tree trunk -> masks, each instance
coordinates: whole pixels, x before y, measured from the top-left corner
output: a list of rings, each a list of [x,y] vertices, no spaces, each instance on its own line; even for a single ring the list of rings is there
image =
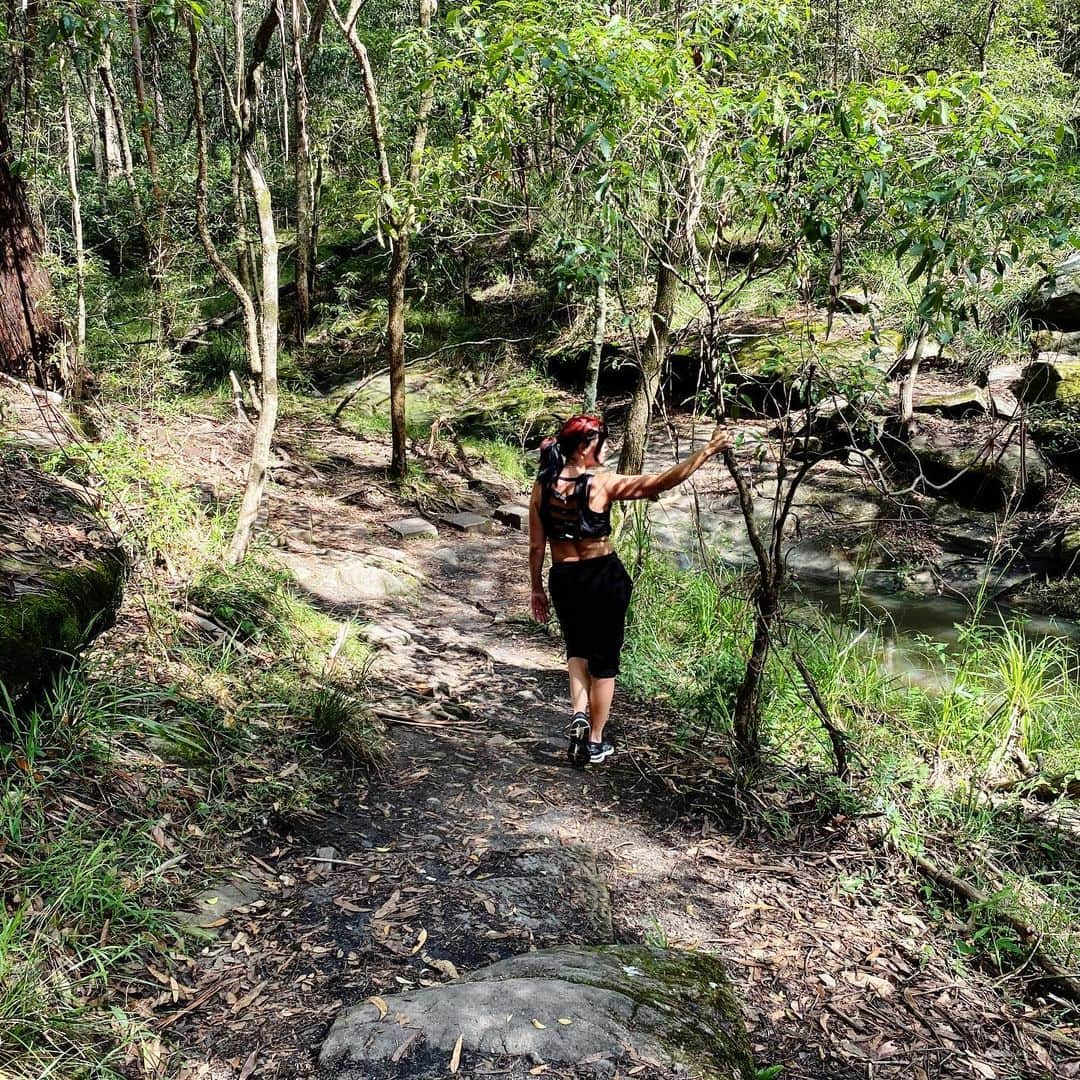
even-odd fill
[[[678,292],[678,278],[674,268],[673,234],[674,224],[669,221],[665,227],[666,235],[657,271],[656,290],[649,333],[642,356],[641,369],[633,394],[627,418],[619,464],[619,473],[636,474],[642,472],[649,422],[654,402],[660,385],[670,337],[670,327]]]
[[[133,83],[139,116],[138,123],[151,182],[151,192],[157,219],[154,234],[147,228],[150,247],[148,254],[148,269],[159,304],[160,334],[163,343],[171,336],[172,316],[165,286],[167,209],[161,181],[160,167],[153,138],[150,104],[147,94],[142,55],[141,31],[138,14],[138,0],[126,0],[127,17],[131,35]]]
[[[771,578],[761,577],[755,592],[755,632],[745,671],[737,692],[733,716],[733,732],[737,760],[742,767],[752,769],[758,764],[760,757],[760,700],[765,664],[771,644],[773,627],[779,607],[778,586]]]
[[[270,191],[251,147],[245,151],[245,163],[253,193],[260,230],[262,257],[261,262],[262,272],[260,326],[262,331],[261,382],[261,407],[253,439],[248,475],[235,530],[226,557],[227,565],[234,565],[243,559],[249,545],[265,487],[278,408],[277,363],[278,333],[278,247]]]
[[[596,407],[598,381],[606,328],[607,308],[606,276],[600,276],[597,281],[596,289],[594,333],[586,373],[583,397],[583,413],[592,414]]]
[[[293,80],[293,114],[295,130],[294,165],[295,192],[296,246],[295,264],[296,298],[295,332],[297,343],[303,343],[311,321],[311,292],[314,261],[314,238],[311,157],[308,127],[308,109],[300,0],[291,0],[291,24]]]
[[[10,145],[5,121],[0,115],[0,369],[46,387],[61,386],[60,372],[56,362],[56,346],[62,339],[62,327],[50,311],[47,303],[52,291],[49,275],[40,262],[42,250],[23,183],[10,169]]]
[[[390,408],[392,445],[391,474],[399,479],[404,479],[407,469],[406,442],[405,357],[404,341],[405,319],[405,288],[409,255],[409,239],[407,230],[402,230],[394,243],[388,280],[388,316],[387,320],[390,387]]]
[[[63,373],[63,382],[68,396],[77,401],[84,397],[87,313],[86,308],[86,269],[76,144],[71,112],[69,88],[65,68],[65,57],[60,55],[59,70],[63,102],[63,121],[65,134],[67,175],[72,206],[72,222],[75,250],[77,311],[74,339],[68,342]]]
[[[265,488],[278,407],[277,370],[279,303],[278,244],[270,190],[256,154],[255,108],[260,96],[262,71],[268,47],[275,28],[283,29],[283,12],[280,0],[273,1],[256,34],[243,89],[236,109],[242,159],[256,211],[261,243],[261,283],[259,321],[261,344],[260,410],[252,445],[248,473],[235,530],[226,555],[226,564],[233,565],[242,560],[248,548]],[[235,24],[238,37],[243,33],[242,21]]]
[[[901,360],[899,387],[899,409],[898,418],[901,435],[906,435],[911,428],[914,412],[913,403],[914,391],[919,372],[928,332],[927,324],[922,322],[911,356]]]

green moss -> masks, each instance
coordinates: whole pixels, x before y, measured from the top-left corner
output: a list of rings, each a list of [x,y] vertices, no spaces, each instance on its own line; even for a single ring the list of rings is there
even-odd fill
[[[0,602],[0,680],[11,694],[19,693],[39,683],[84,645],[86,641],[110,626],[119,603],[124,566],[118,558],[104,557],[78,568],[61,570],[37,570],[41,585],[31,592]]]

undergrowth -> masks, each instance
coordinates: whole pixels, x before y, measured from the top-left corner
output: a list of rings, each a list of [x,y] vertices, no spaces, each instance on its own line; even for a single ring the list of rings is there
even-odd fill
[[[1059,824],[1055,808],[1023,797],[1039,783],[1018,778],[1016,760],[1058,785],[1080,774],[1080,654],[1063,638],[1028,636],[1020,619],[996,623],[977,611],[952,650],[921,642],[936,677],[922,686],[886,668],[888,626],[860,607],[855,596],[844,620],[810,605],[791,600],[768,663],[762,703],[763,732],[775,800],[760,803],[759,827],[782,831],[796,826],[786,806],[812,807],[823,824],[862,819],[899,850],[928,857],[988,895],[990,903],[971,912],[956,945],[959,954],[991,963],[1000,972],[1023,970],[1031,950],[1001,918],[1006,912],[1041,934],[1045,951],[1067,970],[1080,960],[1080,870],[1075,834]],[[746,580],[719,565],[682,570],[648,549],[648,535],[631,525],[623,559],[637,572],[623,665],[623,682],[634,697],[663,701],[678,718],[670,752],[696,763],[731,760],[731,715],[753,628]],[[832,746],[794,660],[796,653],[805,662],[832,718],[844,726],[852,775],[847,783],[836,777]],[[1056,809],[1065,810],[1063,791]]]
[[[237,567],[224,568],[219,558],[231,526],[230,509],[206,502],[179,481],[167,464],[125,433],[115,431],[102,442],[57,456],[52,466],[100,490],[108,507],[122,506],[138,562],[116,625],[35,701],[17,706],[0,690],[0,1074],[9,1080],[53,1077],[108,1078],[167,1070],[169,1053],[134,1006],[145,994],[145,962],[166,973],[193,947],[173,914],[210,873],[223,873],[237,854],[227,839],[251,828],[278,828],[313,810],[345,765],[363,775],[381,768],[386,756],[384,731],[366,704],[370,651],[351,625],[332,619],[308,603],[267,553],[257,551]]]

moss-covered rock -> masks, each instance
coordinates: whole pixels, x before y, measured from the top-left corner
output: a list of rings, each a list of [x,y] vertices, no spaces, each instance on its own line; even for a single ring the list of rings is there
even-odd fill
[[[121,594],[125,563],[118,541],[80,497],[79,491],[46,475],[24,461],[4,465],[2,480],[8,499],[0,509],[0,681],[12,697],[18,697],[42,683],[93,638],[112,624]]]
[[[728,342],[732,363],[725,379],[733,412],[742,410],[769,416],[783,415],[791,408],[805,407],[808,395],[816,401],[833,392],[837,386],[863,393],[884,387],[885,373],[895,362],[902,343],[901,335],[891,331],[846,333],[836,331],[827,337],[825,324],[807,326],[799,324],[765,332],[732,337]],[[817,373],[816,380],[811,386],[808,376],[812,364]]]
[[[1067,405],[1080,405],[1080,358],[1064,353],[1042,353],[1025,369],[1021,383],[1020,394],[1022,400],[1031,403],[1055,402]]]
[[[961,433],[939,432],[915,435],[910,441],[909,448],[927,480],[940,489],[935,494],[978,509],[999,510],[1008,507],[1017,496],[1022,507],[1037,505],[1045,493],[1049,477],[1046,465],[1036,448],[1029,443],[1021,449],[1021,434],[1013,426],[992,443],[981,440],[973,443]]]
[[[386,998],[385,1011],[368,1002],[339,1014],[320,1053],[321,1076],[348,1079],[370,1076],[379,1062],[396,1061],[395,1077],[427,1077],[425,1050],[438,1049],[438,1076],[445,1075],[445,1060],[459,1038],[462,1042],[461,1063],[466,1069],[473,1054],[570,1064],[588,1060],[616,1065],[631,1048],[638,1059],[680,1069],[701,1080],[753,1080],[754,1068],[737,1000],[720,961],[706,954],[632,946],[603,946],[592,948],[568,947],[520,955],[484,968],[454,983]],[[418,1053],[399,1059],[401,1046],[407,1039]]]

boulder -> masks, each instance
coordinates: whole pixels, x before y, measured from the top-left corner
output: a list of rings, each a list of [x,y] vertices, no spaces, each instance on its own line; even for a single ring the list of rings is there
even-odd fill
[[[805,407],[808,389],[815,400],[829,392],[830,385],[851,381],[862,391],[883,388],[886,372],[894,366],[901,343],[900,334],[885,330],[848,335],[836,332],[827,338],[824,324],[807,326],[800,323],[766,332],[732,336],[726,343],[734,362],[725,376],[726,392],[730,401],[729,412],[744,411],[763,416],[782,416],[791,409]],[[807,387],[807,375],[812,361],[820,375],[812,386]]]
[[[959,419],[986,414],[990,407],[987,391],[974,385],[970,385],[954,392],[922,396],[916,399],[913,407],[916,412],[926,412]]]
[[[1049,330],[1041,330],[1033,333],[1030,338],[1034,354],[1045,352],[1063,353],[1073,356],[1080,356],[1080,331],[1068,332]]]
[[[1039,286],[1029,298],[1023,312],[1032,322],[1047,329],[1068,332],[1080,332],[1080,252],[1075,252],[1056,267],[1052,274]]]
[[[467,1076],[478,1059],[525,1059],[527,1063],[592,1067],[609,1072],[621,1062],[652,1063],[662,1068],[686,1070],[704,1080],[752,1080],[755,1074],[739,1007],[721,962],[705,954],[631,946],[604,946],[589,948],[568,947],[518,955],[441,986],[401,993],[377,1003],[369,1001],[338,1014],[319,1056],[320,1075],[344,1080],[383,1074],[380,1068],[394,1062],[396,1077],[443,1076],[460,1039],[460,1064]]]
[[[32,466],[0,465],[0,484],[6,495],[0,507],[0,682],[14,699],[39,687],[89,641],[112,625],[120,601],[126,564],[119,541],[90,508],[84,490],[42,473]]]
[[[1080,358],[1064,353],[1045,352],[1041,354],[1025,368],[1020,387],[1020,396],[1023,401],[1033,403],[1053,401],[1069,404],[1080,404]]]
[[[1040,454],[1030,442],[1021,451],[1021,436],[1017,426],[1011,426],[993,442],[972,439],[952,432],[919,433],[913,436],[908,445],[926,479],[939,490],[934,493],[978,509],[1001,510],[1010,505],[1018,493],[1021,507],[1035,506],[1045,494],[1048,480],[1047,468]]]
[[[1080,574],[1080,523],[1074,523],[1063,531],[1057,543],[1057,550],[1058,562],[1063,573],[1071,575]]]

